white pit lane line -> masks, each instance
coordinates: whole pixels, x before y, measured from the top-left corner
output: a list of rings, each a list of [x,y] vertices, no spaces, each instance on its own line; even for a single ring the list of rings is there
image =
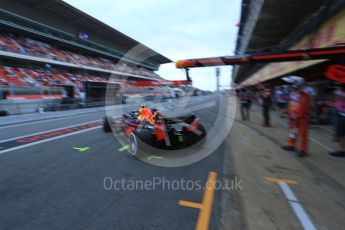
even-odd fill
[[[17,124],[2,125],[0,126],[0,130],[3,129],[13,128],[16,127],[21,126],[25,126],[35,124],[44,123],[60,120],[66,119],[66,117],[61,117],[57,118],[49,118],[36,121],[30,121]]]
[[[6,124],[0,125],[0,131],[1,129],[14,128],[12,127],[26,126],[34,124],[47,123],[62,120],[67,119],[73,117],[84,116],[89,115],[95,113],[101,113],[105,111],[91,111],[93,112],[80,113],[68,115],[64,115],[59,117],[51,117],[43,118],[36,120],[32,120],[21,122],[17,124]],[[19,117],[18,119],[20,119]]]
[[[295,214],[298,219],[304,230],[315,230],[317,229],[306,212],[303,208],[299,201],[287,183],[283,182],[278,182],[278,184],[283,192],[285,196],[293,210]]]
[[[88,128],[70,133],[64,134],[57,136],[30,143],[25,144],[18,146],[2,150],[0,149],[0,155],[4,153],[28,147],[39,144],[63,138],[74,135],[86,132],[93,130],[98,129],[102,126],[100,125],[97,126]],[[77,126],[80,126],[85,124],[94,123],[92,122],[86,122],[88,123],[77,124],[66,128],[70,128]],[[44,132],[43,133],[46,133],[54,131],[58,131],[56,130],[49,130]],[[64,127],[57,130],[65,129],[66,127]],[[30,134],[28,136],[32,136],[36,134]],[[13,138],[15,139],[19,139],[22,137],[16,137],[18,138]],[[1,141],[0,144],[4,142],[5,141]],[[101,120],[98,120],[95,122],[99,121]],[[42,134],[42,132],[40,133],[41,134]],[[26,136],[24,137],[27,137],[27,135]]]
[[[22,136],[18,136],[11,138],[0,140],[0,146],[1,144],[1,143],[18,139],[29,137],[31,136],[43,134],[49,132],[57,131],[63,129],[71,128],[77,126],[85,125],[91,123],[97,122],[101,122],[103,120],[97,119],[99,120],[96,120],[80,123],[67,126],[61,127],[55,129],[47,130],[39,132],[27,134]]]

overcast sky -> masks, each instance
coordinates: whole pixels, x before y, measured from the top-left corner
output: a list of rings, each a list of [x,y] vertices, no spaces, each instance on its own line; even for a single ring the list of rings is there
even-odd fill
[[[232,55],[234,51],[238,28],[236,26],[240,19],[240,8],[241,0],[191,0],[187,1],[183,0],[81,0],[64,0],[68,3],[96,18],[162,54],[174,61],[179,59],[205,57],[227,55]],[[215,67],[210,68],[205,68],[193,69],[190,71],[194,86],[207,90],[214,90],[216,87],[215,72]],[[161,65],[159,73],[164,78],[171,80],[180,79],[185,79],[185,75],[183,70],[177,70],[173,64]],[[230,85],[231,67],[221,67],[221,85]]]

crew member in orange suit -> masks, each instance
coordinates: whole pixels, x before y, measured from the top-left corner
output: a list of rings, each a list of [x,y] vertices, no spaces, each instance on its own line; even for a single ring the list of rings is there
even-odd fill
[[[312,96],[314,93],[313,89],[309,87],[304,87],[304,83],[300,83],[293,86],[294,90],[291,92],[290,97],[288,108],[289,133],[288,146],[283,146],[282,149],[289,151],[296,151],[296,145],[299,138],[300,140],[300,147],[297,153],[297,157],[303,157],[307,155],[308,143],[308,129],[310,121],[310,117],[309,112],[311,106],[312,100]]]

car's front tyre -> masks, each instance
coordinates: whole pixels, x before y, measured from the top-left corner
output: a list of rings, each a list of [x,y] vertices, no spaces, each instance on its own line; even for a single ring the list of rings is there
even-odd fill
[[[150,130],[145,129],[139,130],[141,131],[136,130],[131,133],[129,137],[129,150],[131,154],[132,155],[138,157],[139,153],[143,153],[150,154],[150,152],[149,152],[154,145],[154,137]]]
[[[137,156],[138,150],[138,141],[137,136],[133,133],[135,132],[132,132],[129,137],[129,151],[131,155],[136,156]]]

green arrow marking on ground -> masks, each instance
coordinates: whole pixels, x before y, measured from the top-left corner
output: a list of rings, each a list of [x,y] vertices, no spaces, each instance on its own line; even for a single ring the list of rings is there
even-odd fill
[[[117,150],[121,152],[122,152],[128,149],[129,147],[129,145],[126,145],[122,146],[122,147]]]
[[[151,156],[147,158],[148,160],[157,159],[164,159],[164,157],[156,156]]]
[[[84,152],[89,150],[91,148],[89,147],[73,147],[73,149],[80,152]]]

